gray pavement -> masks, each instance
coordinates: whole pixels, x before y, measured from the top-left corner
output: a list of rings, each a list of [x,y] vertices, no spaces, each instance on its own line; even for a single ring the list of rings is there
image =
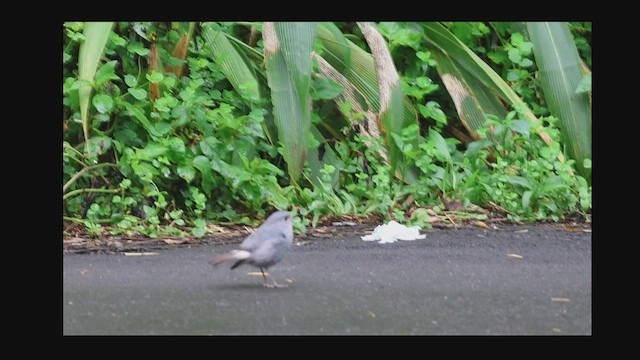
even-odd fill
[[[262,277],[256,269],[244,266],[231,271],[227,266],[214,268],[206,262],[213,256],[236,247],[232,244],[150,249],[157,255],[127,256],[120,254],[68,254],[63,256],[63,335],[133,334],[156,335],[592,335],[592,271],[591,234],[544,226],[506,226],[497,230],[474,228],[426,230],[427,239],[383,244],[361,241],[361,233],[339,238],[296,238],[293,249],[283,261],[271,269],[271,274],[280,282],[290,283],[284,290],[262,287]]]

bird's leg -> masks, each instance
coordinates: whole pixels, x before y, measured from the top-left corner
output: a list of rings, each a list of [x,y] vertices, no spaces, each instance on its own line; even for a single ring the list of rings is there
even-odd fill
[[[283,284],[281,285],[276,282],[272,275],[268,276],[271,278],[271,283],[269,283],[267,282],[267,278],[262,268],[260,268],[261,271],[265,281],[264,286],[270,288],[276,287],[277,288],[284,288],[288,286],[289,285]]]
[[[266,285],[267,282],[267,278],[262,267],[258,268],[260,269],[264,279]]]

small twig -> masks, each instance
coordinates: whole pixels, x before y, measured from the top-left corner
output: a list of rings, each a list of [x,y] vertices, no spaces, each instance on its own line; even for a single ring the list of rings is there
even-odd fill
[[[82,169],[71,178],[63,187],[63,193],[82,175],[86,172],[94,170],[98,168],[108,166],[113,167],[117,167],[118,165],[117,164],[109,163],[103,163],[95,165],[86,167]]]
[[[517,215],[491,201],[487,202],[499,210],[504,212],[513,216],[515,216]]]
[[[83,167],[85,167],[89,166],[89,165],[71,155],[69,155],[66,157],[74,161]]]
[[[78,223],[83,224],[87,221],[95,223],[108,223],[113,221],[110,219],[96,219],[90,220],[78,218],[63,216],[63,220]]]
[[[406,208],[407,207],[412,203],[415,201],[413,194],[409,194],[405,200],[402,204],[402,206]]]
[[[66,191],[70,186],[72,184],[81,176],[87,171],[87,168],[83,168],[74,175],[63,187],[63,193],[66,192]]]
[[[84,154],[73,147],[70,146],[70,145],[66,145],[68,146],[65,146],[65,148],[70,150],[76,153],[82,158],[86,157],[85,156]]]
[[[455,227],[457,227],[457,225],[449,215],[446,211],[443,211],[444,214],[449,220],[453,225]]]
[[[119,192],[119,189],[103,189],[83,188],[85,189],[80,189],[74,190],[69,192],[63,196],[63,200],[75,195],[86,192],[90,192],[109,193],[115,193]]]
[[[67,145],[66,144],[65,149],[70,150],[76,154],[79,155],[82,160],[78,159],[70,154],[65,155],[70,159],[76,162],[82,166],[84,167],[88,166],[83,160],[85,159],[85,155],[80,152],[76,149],[70,146]]]

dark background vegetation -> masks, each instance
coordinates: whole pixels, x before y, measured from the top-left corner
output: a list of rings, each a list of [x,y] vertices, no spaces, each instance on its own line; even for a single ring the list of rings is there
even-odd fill
[[[111,30],[92,82],[79,79],[79,51],[85,37],[86,22],[63,23],[63,212],[65,226],[79,223],[90,236],[125,234],[201,236],[211,231],[210,224],[249,223],[277,209],[291,209],[296,215],[296,230],[303,231],[327,215],[376,216],[429,227],[429,219],[440,214],[482,219],[490,209],[516,221],[559,220],[569,217],[591,220],[591,159],[574,160],[567,151],[568,129],[551,113],[530,36],[522,23],[447,22],[440,24],[489,65],[531,110],[542,126],[533,126],[520,110],[502,102],[506,110],[502,116],[488,114],[481,126],[472,127],[461,114],[441,76],[445,62],[434,49],[421,23],[384,22],[375,25],[386,40],[406,100],[415,111],[415,122],[390,135],[400,163],[389,163],[390,141],[362,130],[366,115],[357,105],[340,97],[346,89],[323,75],[314,60],[310,90],[312,123],[319,133],[308,134],[309,157],[298,180],[291,179],[273,112],[260,23],[208,23],[116,22]],[[247,84],[235,84],[216,47],[220,39],[209,35],[225,36],[244,59],[255,81]],[[572,22],[568,25],[586,74],[581,86],[590,94],[591,22]],[[333,24],[347,39],[368,52],[370,47],[356,23],[338,22]],[[88,84],[92,89],[86,124],[89,136],[84,136],[79,89]],[[317,39],[314,51],[322,56],[330,53],[326,40]],[[548,134],[548,142],[540,134]]]

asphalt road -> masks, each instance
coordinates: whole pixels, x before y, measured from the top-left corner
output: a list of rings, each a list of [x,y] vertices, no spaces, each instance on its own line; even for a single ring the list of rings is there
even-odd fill
[[[63,254],[63,334],[68,335],[291,335],[592,335],[592,270],[591,233],[536,226],[508,227],[496,230],[475,228],[428,230],[426,239],[383,244],[361,241],[361,233],[339,238],[299,239],[284,261],[272,268],[271,273],[280,282],[289,283],[286,289],[263,288],[261,274],[249,266],[230,270],[226,267],[213,267],[206,262],[214,255],[235,248],[234,244],[176,247],[154,250],[152,255],[132,256],[105,254]]]

